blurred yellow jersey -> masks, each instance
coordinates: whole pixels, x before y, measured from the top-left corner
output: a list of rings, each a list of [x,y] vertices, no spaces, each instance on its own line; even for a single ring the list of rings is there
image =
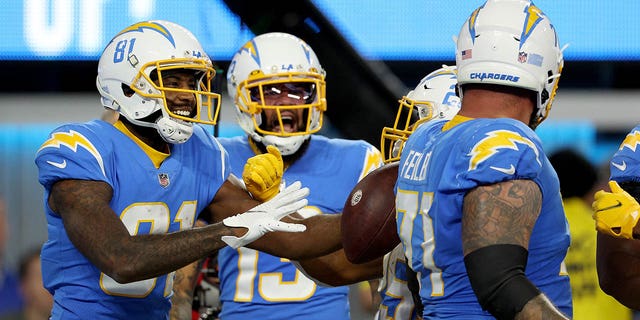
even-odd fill
[[[580,198],[574,197],[563,200],[566,215],[569,223],[571,238],[571,244],[565,262],[569,273],[573,299],[573,320],[604,319],[632,320],[632,311],[619,303],[615,299],[603,292],[599,287],[596,268],[596,234],[594,223],[591,217],[592,209]]]

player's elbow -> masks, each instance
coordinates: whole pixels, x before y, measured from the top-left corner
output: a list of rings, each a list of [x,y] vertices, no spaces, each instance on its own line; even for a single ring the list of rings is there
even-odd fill
[[[122,265],[118,266],[112,266],[104,268],[100,268],[102,272],[117,282],[123,284],[132,282],[137,281],[142,279],[134,269],[129,265]]]
[[[619,260],[613,259],[611,261],[605,260],[604,263],[600,261],[597,266],[597,272],[599,285],[603,292],[615,297],[626,290],[626,284],[633,283],[633,279],[628,277],[626,271],[620,268]]]
[[[105,259],[97,264],[101,272],[105,274],[117,282],[123,284],[143,280],[149,278],[141,269],[140,265],[123,256],[118,257],[113,255],[111,259]]]
[[[623,292],[619,289],[621,289],[620,283],[615,283],[612,278],[606,277],[599,277],[598,282],[599,280],[599,285],[602,291],[618,300],[625,300],[624,298]]]
[[[599,280],[599,285],[603,292],[604,292],[609,295],[614,296],[615,296],[617,289],[620,288],[620,283],[615,282],[614,280],[609,277],[607,277],[599,275],[598,282]]]
[[[631,279],[619,279],[615,277],[605,277],[599,276],[599,284],[602,291],[611,296],[626,307],[636,310],[640,310],[640,297],[636,295],[637,290],[636,285],[638,282]]]
[[[107,275],[111,278],[117,282],[121,284],[124,284],[136,281],[134,278],[127,274],[119,272],[111,272],[109,273],[104,273]]]

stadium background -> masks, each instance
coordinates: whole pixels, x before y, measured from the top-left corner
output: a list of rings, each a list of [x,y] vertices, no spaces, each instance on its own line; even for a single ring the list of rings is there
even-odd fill
[[[323,133],[330,136],[365,139],[377,146],[381,125],[390,125],[400,97],[426,74],[444,63],[454,64],[454,37],[468,13],[484,1],[408,0],[397,1],[377,0],[301,0],[297,1],[197,0],[104,0],[94,1],[72,0],[14,0],[4,3],[0,15],[3,26],[0,30],[0,109],[0,194],[7,200],[11,237],[6,259],[14,265],[20,253],[46,240],[46,224],[42,210],[42,191],[33,160],[36,150],[55,126],[65,122],[86,121],[97,117],[101,111],[95,85],[97,59],[107,41],[121,29],[139,20],[166,19],[184,25],[196,35],[219,68],[217,90],[225,94],[220,124],[215,132],[220,135],[243,134],[235,124],[230,102],[226,97],[225,68],[234,52],[257,32],[286,31],[300,36],[314,48],[327,72],[329,108]],[[562,146],[574,146],[598,166],[604,165],[624,136],[640,119],[637,113],[640,61],[640,22],[636,15],[640,10],[640,2],[619,0],[606,1],[539,0],[534,2],[554,21],[562,45],[568,44],[560,88],[549,119],[537,130],[543,141],[547,155]]]

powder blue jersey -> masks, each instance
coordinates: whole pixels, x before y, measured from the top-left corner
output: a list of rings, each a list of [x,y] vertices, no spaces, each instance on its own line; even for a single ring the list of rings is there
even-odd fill
[[[461,237],[461,224],[463,199],[467,192],[478,186],[516,179],[526,179],[534,181],[540,188],[542,195],[542,208],[531,235],[528,251],[528,261],[525,272],[528,279],[542,291],[561,311],[570,316],[572,312],[570,284],[563,263],[570,241],[568,225],[563,210],[557,175],[542,150],[541,143],[533,131],[521,122],[511,119],[472,119],[462,122],[463,117],[456,116],[453,121],[461,122],[443,132],[444,120],[422,124],[409,138],[402,153],[396,190],[397,226],[409,264],[419,274],[425,319],[494,319],[489,313],[482,310],[472,289],[465,269]]]
[[[277,319],[334,320],[349,320],[348,287],[321,287],[303,275],[289,260],[246,248],[233,249],[226,247],[219,251],[218,262],[220,267],[221,295],[222,308],[221,319],[227,320],[240,319]],[[364,141],[352,141],[340,139],[329,139],[323,136],[313,135],[307,149],[301,157],[285,170],[283,180],[287,184],[299,181],[310,190],[308,206],[301,211],[304,215],[333,214],[341,212],[345,202],[352,189],[363,176],[381,165],[381,155],[377,149]],[[234,175],[241,177],[244,165],[249,158],[255,155],[250,146],[246,136],[218,139],[228,152]]]
[[[620,145],[618,151],[615,153],[610,162],[610,174],[611,180],[614,180],[618,182],[640,182],[640,148],[637,147],[640,143],[640,125],[632,129]]]
[[[382,297],[375,320],[415,320],[417,317],[413,298],[408,286],[409,277],[406,260],[402,244],[400,244],[384,256],[383,267],[383,277],[380,282],[378,290]]]
[[[39,181],[45,187],[44,203],[48,229],[48,239],[42,249],[41,256],[44,285],[54,296],[53,319],[168,319],[173,280],[173,273],[155,278],[126,284],[119,284],[102,272],[81,254],[70,241],[59,215],[51,211],[47,204],[52,185],[57,181],[67,179],[93,180],[107,182],[113,188],[113,197],[110,205],[131,234],[161,234],[191,228],[198,213],[209,204],[229,173],[227,156],[216,140],[199,126],[195,124],[193,136],[183,144],[171,145],[171,155],[156,169],[149,157],[135,142],[112,125],[103,121],[96,120],[88,123],[67,125],[55,129],[48,140],[40,147],[35,160],[39,170]]]

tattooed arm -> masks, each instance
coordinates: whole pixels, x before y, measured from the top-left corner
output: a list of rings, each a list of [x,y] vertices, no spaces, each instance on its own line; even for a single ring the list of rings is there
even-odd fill
[[[528,248],[529,239],[541,208],[541,193],[538,187],[532,180],[512,180],[491,185],[478,187],[470,191],[464,198],[462,228],[463,247],[465,255],[479,248],[496,244],[513,244]]]
[[[462,235],[465,264],[469,255],[475,256],[480,250],[491,251],[494,256],[504,250],[523,250],[517,247],[524,248],[524,262],[526,266],[526,251],[532,231],[541,210],[542,198],[541,192],[537,184],[530,180],[512,180],[491,185],[478,187],[470,191],[464,198],[462,224]],[[515,315],[515,319],[568,319],[541,293],[536,294],[537,289],[524,277],[523,282],[516,285],[524,287],[526,292],[534,292],[524,306],[519,306],[512,308],[516,310],[520,309]],[[489,291],[493,295],[500,297],[500,288],[495,288],[495,283],[489,283],[495,279],[500,280],[505,279],[500,273],[500,268],[493,269],[477,261],[483,259],[476,259],[471,264],[486,273],[493,271],[497,274],[475,275],[476,279],[472,278],[472,270],[466,265],[472,282],[481,283],[480,287],[474,286],[474,290],[484,308],[491,310],[495,303],[505,305],[505,301],[496,301],[481,294]],[[510,264],[517,266],[521,261],[514,261],[508,257],[504,257],[506,266]]]
[[[192,313],[193,295],[195,287],[197,283],[198,276],[204,260],[199,260],[184,267],[176,271],[174,280],[172,302],[172,306],[170,312],[170,320],[192,320]]]
[[[203,258],[176,271],[174,280],[172,302],[172,306],[170,312],[170,320],[192,320],[192,313],[193,299],[195,288],[198,283],[198,278],[199,276],[206,258]],[[205,222],[199,219],[195,222],[195,227],[200,227],[207,226]]]
[[[104,182],[80,180],[60,180],[53,185],[48,202],[50,208],[61,216],[68,236],[77,249],[104,273],[120,283],[126,283],[151,278],[170,273],[208,255],[212,252],[226,245],[221,239],[222,236],[240,236],[245,233],[244,228],[229,228],[220,223],[200,228],[165,234],[156,234],[131,236],[125,226],[110,206],[113,192],[111,186]],[[257,203],[246,194],[247,202]],[[221,189],[232,187],[225,183]]]
[[[545,295],[541,293],[539,295],[527,302],[522,311],[517,314],[514,320],[536,320],[559,319],[569,319],[560,312]]]

